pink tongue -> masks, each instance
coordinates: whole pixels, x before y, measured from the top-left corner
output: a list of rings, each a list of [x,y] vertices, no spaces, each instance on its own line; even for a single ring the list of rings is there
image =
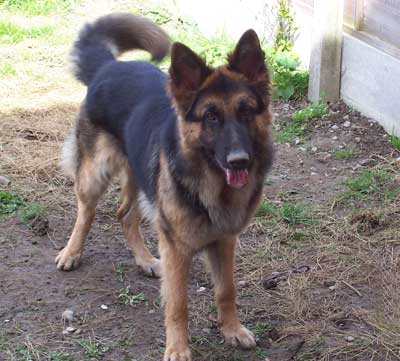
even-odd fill
[[[225,171],[226,176],[226,180],[229,185],[234,187],[236,188],[240,188],[247,184],[248,180],[248,171],[247,169],[243,170],[238,170],[224,169]]]

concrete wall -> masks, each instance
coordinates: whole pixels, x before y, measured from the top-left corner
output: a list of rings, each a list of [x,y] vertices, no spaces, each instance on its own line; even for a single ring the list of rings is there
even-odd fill
[[[357,109],[364,114],[377,120],[385,129],[390,134],[395,134],[400,136],[400,114],[399,110],[400,102],[400,60],[350,35],[344,35],[343,44],[341,88],[341,96],[345,102]]]

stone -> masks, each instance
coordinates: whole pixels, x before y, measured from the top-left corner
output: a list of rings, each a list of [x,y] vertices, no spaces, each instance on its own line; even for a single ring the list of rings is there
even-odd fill
[[[343,124],[344,127],[347,128],[351,127],[351,125],[350,121],[345,121]]]

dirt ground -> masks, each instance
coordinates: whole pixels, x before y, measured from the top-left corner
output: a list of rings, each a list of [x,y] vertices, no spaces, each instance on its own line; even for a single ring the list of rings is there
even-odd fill
[[[398,183],[396,159],[400,153],[393,149],[380,126],[339,103],[331,106],[329,115],[313,122],[299,144],[276,144],[275,166],[266,181],[265,191],[266,201],[274,210],[259,214],[241,238],[237,256],[238,301],[241,320],[257,334],[258,346],[255,351],[240,351],[225,347],[215,323],[216,312],[212,300],[212,284],[199,255],[194,264],[189,289],[191,303],[190,324],[194,360],[400,360],[400,351],[398,317],[400,313],[398,286],[398,276],[400,253],[398,192],[390,199],[382,198],[380,193]],[[76,211],[72,183],[57,171],[58,149],[69,124],[46,128],[45,124],[56,119],[73,119],[75,106],[56,106],[50,109],[3,114],[1,118],[2,152],[1,171],[13,181],[7,188],[21,192],[29,199],[38,201],[48,207],[48,227],[42,236],[15,216],[0,222],[0,360],[160,360],[165,342],[158,281],[144,276],[135,266],[114,216],[118,202],[118,186],[113,187],[99,206],[96,221],[90,233],[81,266],[73,272],[57,271],[53,262],[58,250],[64,246],[71,231]],[[346,186],[343,181],[375,168],[384,169],[391,176],[364,200],[345,199]],[[267,289],[262,285],[272,272],[289,270],[304,265],[311,267],[308,273],[293,274],[273,288]],[[291,113],[305,104],[298,103],[287,104],[276,103],[274,107],[277,131]],[[289,211],[286,221],[277,210],[288,204],[297,206],[301,214],[297,221]],[[32,159],[23,172],[11,159],[18,159],[30,149]],[[350,159],[337,159],[334,153],[344,147],[354,152]],[[145,234],[152,249],[156,252],[155,234],[144,224]],[[62,315],[67,308],[75,312],[72,323],[63,324]],[[67,325],[76,330],[69,334],[62,334]],[[343,126],[345,121],[351,122],[348,128]]]
[[[312,361],[400,361],[400,151],[390,144],[390,138],[378,124],[339,102],[329,106],[329,115],[307,122],[305,134],[286,142],[276,142],[274,167],[265,182],[265,198],[254,220],[242,236],[237,249],[236,272],[240,318],[257,336],[258,344],[256,350],[244,351],[225,347],[217,327],[211,280],[199,255],[194,262],[189,286],[191,346],[195,361],[256,361]],[[0,67],[0,99],[0,175],[11,179],[11,185],[0,185],[0,190],[18,194],[28,208],[37,203],[45,211],[32,221],[25,221],[20,209],[14,215],[0,218],[0,361],[29,360],[76,361],[87,360],[150,361],[161,360],[165,338],[158,280],[146,277],[135,265],[115,216],[118,205],[118,185],[113,185],[98,207],[96,219],[89,236],[80,267],[72,272],[57,271],[53,259],[68,240],[77,213],[72,183],[58,168],[61,145],[74,119],[85,88],[73,80],[67,69],[67,54],[77,29],[87,16],[95,16],[100,4],[113,2],[87,0],[77,13],[32,17],[30,21],[44,21],[57,31],[48,39],[32,39],[0,47],[0,57],[8,62],[7,68]],[[293,113],[307,105],[304,101],[272,104],[275,117],[274,133],[277,140],[285,130]],[[151,249],[157,253],[155,233],[144,223],[144,234]],[[140,2],[114,0],[118,11]],[[66,309],[73,312],[73,321],[64,318]],[[276,272],[288,272],[276,283]]]

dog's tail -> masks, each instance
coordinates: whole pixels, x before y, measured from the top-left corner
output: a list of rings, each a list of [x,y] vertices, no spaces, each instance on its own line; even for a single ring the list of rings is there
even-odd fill
[[[147,51],[152,55],[153,59],[159,61],[168,53],[170,45],[170,41],[168,36],[158,25],[143,17],[127,13],[117,13],[101,17],[93,23],[85,25],[81,31],[78,38],[75,43],[71,54],[73,62],[75,66],[74,73],[77,79],[88,85],[98,70],[106,63],[113,60],[124,51],[135,49],[141,49]]]

